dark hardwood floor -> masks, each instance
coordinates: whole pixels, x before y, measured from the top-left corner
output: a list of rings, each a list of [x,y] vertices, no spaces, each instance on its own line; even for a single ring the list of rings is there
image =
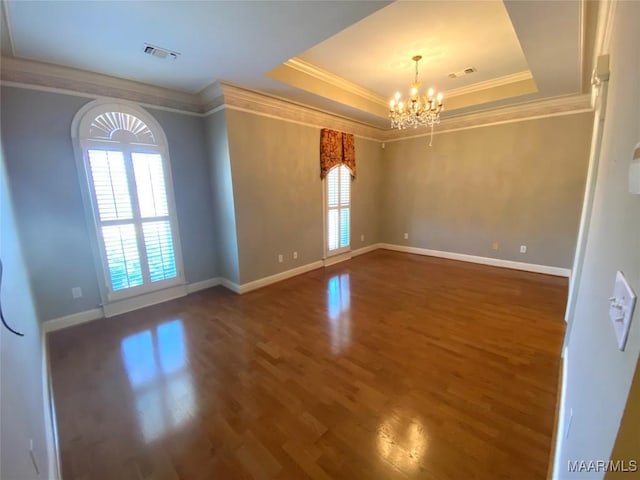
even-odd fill
[[[307,479],[542,479],[546,477],[553,427],[567,288],[567,279],[380,250],[240,296],[219,287],[122,316],[97,321],[49,334],[49,349],[64,480],[97,479]]]

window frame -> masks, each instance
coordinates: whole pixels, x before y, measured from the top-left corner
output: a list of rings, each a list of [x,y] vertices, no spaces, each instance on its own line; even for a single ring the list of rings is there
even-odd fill
[[[352,237],[351,239],[353,210],[352,209],[352,185],[353,179],[351,175],[351,170],[345,165],[341,163],[341,164],[333,166],[327,173],[323,179],[323,214],[324,218],[323,225],[323,240],[324,258],[327,258],[343,254],[351,251],[351,247]],[[329,248],[328,234],[329,228],[329,211],[335,209],[329,207],[328,203],[329,183],[328,178],[330,173],[337,169],[339,170],[342,166],[348,171],[349,187],[349,200],[348,204],[349,214],[349,242],[347,246],[331,250]],[[337,211],[341,210],[339,199]],[[340,196],[341,191],[340,186],[338,188]],[[338,238],[340,237],[340,233],[338,233]]]
[[[72,124],[72,135],[85,212],[87,218],[92,248],[103,305],[185,284],[181,243],[175,201],[175,197],[169,152],[165,134],[158,122],[148,113],[136,105],[120,101],[96,100],[86,105],[77,112]],[[143,284],[114,291],[111,287],[111,281],[104,240],[101,231],[104,222],[100,221],[88,152],[89,150],[122,151],[129,184],[129,193],[132,205],[132,219],[123,220],[121,224],[133,224],[136,232],[139,259],[142,267]],[[161,158],[167,199],[168,215],[161,218],[168,218],[171,230],[176,270],[176,277],[152,282],[148,279],[148,259],[142,235],[142,225],[154,219],[141,218],[132,160],[132,153],[144,153],[159,154]],[[146,124],[153,134],[156,141],[155,145],[147,144],[89,138],[89,127],[94,118],[105,112],[120,112],[133,115]]]

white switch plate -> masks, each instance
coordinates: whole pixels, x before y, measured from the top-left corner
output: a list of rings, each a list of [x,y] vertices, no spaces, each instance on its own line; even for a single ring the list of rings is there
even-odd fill
[[[520,248],[520,253],[526,253],[527,251],[527,246],[525,245],[521,245]]]
[[[621,271],[617,271],[613,294],[610,300],[610,306],[609,313],[615,332],[619,349],[624,350],[637,297],[631,288],[626,279]]]
[[[404,233],[404,239],[408,239],[409,237],[408,233]]]
[[[82,297],[82,291],[81,287],[73,287],[72,290],[72,295],[73,299],[77,299]]]

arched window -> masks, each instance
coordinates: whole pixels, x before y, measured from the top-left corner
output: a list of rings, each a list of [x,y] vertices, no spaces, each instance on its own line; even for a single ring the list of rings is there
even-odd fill
[[[96,231],[97,243],[103,270],[107,302],[183,283],[181,259],[167,146],[164,133],[159,125],[147,112],[130,105],[95,101],[84,107],[76,116],[72,130],[78,141],[76,145],[81,149],[83,173],[86,180]]]
[[[351,174],[349,169],[343,165],[338,165],[330,170],[325,178],[326,188],[326,249],[328,255],[332,255],[343,252],[349,249],[350,245],[350,190]]]

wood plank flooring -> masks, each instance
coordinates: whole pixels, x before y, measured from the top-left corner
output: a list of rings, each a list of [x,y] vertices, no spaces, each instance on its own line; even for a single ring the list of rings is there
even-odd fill
[[[380,250],[240,296],[219,287],[122,316],[93,322],[48,335],[63,475],[64,480],[333,479],[518,479],[545,479],[552,435],[567,289],[567,279]]]

